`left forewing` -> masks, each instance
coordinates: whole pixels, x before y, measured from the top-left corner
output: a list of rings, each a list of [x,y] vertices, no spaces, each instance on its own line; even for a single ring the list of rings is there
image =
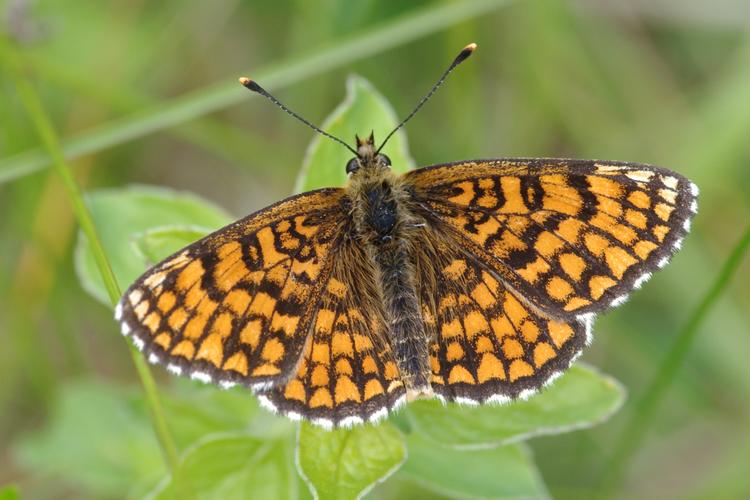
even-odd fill
[[[238,383],[258,389],[284,382],[293,376],[307,338],[315,308],[331,270],[336,247],[344,230],[345,218],[340,207],[343,192],[337,188],[307,193],[290,198],[221,229],[171,256],[144,273],[126,292],[117,306],[115,316],[121,323],[122,330],[152,363],[165,364],[170,372],[225,386]]]

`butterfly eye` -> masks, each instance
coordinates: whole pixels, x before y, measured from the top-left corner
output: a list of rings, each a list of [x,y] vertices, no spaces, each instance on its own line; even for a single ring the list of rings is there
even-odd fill
[[[346,174],[350,174],[356,171],[360,168],[360,164],[358,158],[353,158],[348,161],[348,162],[346,166]]]
[[[383,154],[379,154],[379,159],[382,164],[386,166],[391,166],[391,161],[389,157],[387,155]]]

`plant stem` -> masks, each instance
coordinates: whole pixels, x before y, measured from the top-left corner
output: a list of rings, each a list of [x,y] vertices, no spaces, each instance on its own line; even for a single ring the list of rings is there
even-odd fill
[[[118,284],[98,235],[93,219],[86,205],[81,191],[75,180],[63,154],[58,137],[49,119],[35,90],[24,74],[14,47],[4,41],[0,41],[0,57],[14,79],[18,94],[52,162],[53,166],[60,176],[72,205],[76,217],[91,246],[93,255],[113,306],[117,303],[121,294]],[[170,470],[174,470],[177,465],[177,451],[173,440],[168,430],[153,377],[143,358],[137,350],[131,345],[129,350],[145,392],[155,432]]]
[[[701,325],[727,286],[750,246],[750,225],[740,237],[718,274],[716,279],[693,312],[683,329],[679,333],[674,344],[666,355],[655,376],[643,395],[634,407],[629,420],[626,424],[615,445],[615,449],[602,475],[598,497],[606,497],[619,484],[627,467],[647,433],[650,424],[656,414],[660,402],[676,377],[695,339]]]

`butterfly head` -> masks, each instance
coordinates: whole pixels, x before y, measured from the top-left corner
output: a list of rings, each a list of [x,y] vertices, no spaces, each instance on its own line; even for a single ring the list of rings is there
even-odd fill
[[[374,134],[372,131],[368,138],[362,139],[355,135],[356,147],[356,156],[348,161],[346,167],[347,174],[353,174],[361,169],[381,169],[390,168],[391,162],[388,156],[379,152],[374,143]]]

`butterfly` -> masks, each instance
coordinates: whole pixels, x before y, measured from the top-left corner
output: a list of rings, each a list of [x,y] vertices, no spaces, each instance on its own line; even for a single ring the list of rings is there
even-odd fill
[[[292,196],[218,230],[155,265],[133,283],[116,306],[115,315],[124,332],[152,363],[164,364],[170,372],[226,387],[238,384],[250,388],[265,407],[294,419],[305,419],[327,428],[379,421],[409,400],[432,397],[465,404],[502,403],[529,396],[565,371],[590,341],[594,315],[622,303],[630,292],[639,287],[678,250],[697,208],[698,187],[675,172],[644,164],[591,160],[523,158],[476,160],[429,166],[397,176],[382,148],[390,136],[410,119],[457,65],[473,53],[476,44],[466,46],[415,109],[376,149],[374,137],[356,138],[356,149],[298,116],[252,80],[241,78],[242,85],[270,100],[317,131],[349,148],[355,154],[345,167],[350,179],[345,187],[321,189]]]

